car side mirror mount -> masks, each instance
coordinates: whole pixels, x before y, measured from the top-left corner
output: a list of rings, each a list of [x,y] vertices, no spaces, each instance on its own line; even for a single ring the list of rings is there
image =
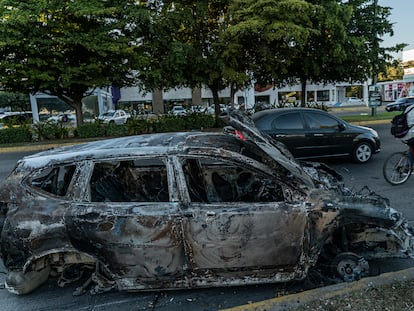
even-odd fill
[[[342,123],[338,123],[338,127],[339,131],[344,131],[346,128],[344,124]]]

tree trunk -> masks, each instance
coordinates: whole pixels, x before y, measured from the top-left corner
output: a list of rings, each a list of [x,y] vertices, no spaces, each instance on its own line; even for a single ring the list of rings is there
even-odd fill
[[[235,95],[236,91],[236,83],[234,82],[232,82],[230,86],[230,107],[233,108],[234,108],[235,103],[234,100]]]
[[[196,87],[192,89],[192,106],[201,106],[202,104],[201,92],[201,88],[197,87]]]
[[[77,123],[78,126],[84,124],[83,115],[82,106],[82,102],[81,100],[73,103],[72,106],[75,110]]]
[[[156,114],[162,114],[165,112],[163,98],[163,93],[161,89],[154,89],[152,93],[152,98],[153,112]]]
[[[219,91],[217,87],[209,86],[209,87],[212,92],[214,105],[216,119],[215,117],[215,125],[217,128],[218,124],[218,115],[219,115],[221,111],[220,108],[220,104]]]
[[[305,79],[301,79],[301,107],[306,107],[306,92],[307,80]]]
[[[217,116],[219,115],[221,111],[220,106],[220,99],[218,94],[218,90],[216,89],[212,89],[214,105],[215,111],[215,115]]]

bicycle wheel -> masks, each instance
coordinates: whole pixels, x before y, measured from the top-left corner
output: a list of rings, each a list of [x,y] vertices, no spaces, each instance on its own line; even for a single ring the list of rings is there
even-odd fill
[[[411,162],[406,153],[407,152],[395,152],[388,157],[384,163],[383,168],[383,174],[386,181],[393,185],[397,185],[402,184],[407,181],[411,174],[413,168],[412,167]]]

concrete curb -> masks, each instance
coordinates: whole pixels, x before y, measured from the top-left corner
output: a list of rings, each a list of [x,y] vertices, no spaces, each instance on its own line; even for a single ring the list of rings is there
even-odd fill
[[[414,268],[410,268],[408,269],[386,273],[373,277],[369,277],[350,283],[341,283],[311,290],[295,294],[283,296],[250,304],[233,307],[234,308],[223,309],[220,311],[279,311],[290,310],[315,301],[321,299],[330,299],[346,295],[354,292],[391,284],[395,282],[402,282],[414,279]]]

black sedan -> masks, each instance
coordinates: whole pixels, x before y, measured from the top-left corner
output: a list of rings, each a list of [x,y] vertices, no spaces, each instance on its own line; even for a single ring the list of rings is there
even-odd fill
[[[386,105],[385,110],[389,112],[394,111],[402,111],[409,106],[414,104],[414,97],[403,97],[405,98],[401,98],[397,99],[397,101],[390,103]]]
[[[370,160],[373,153],[380,152],[380,139],[377,132],[370,128],[352,125],[322,110],[306,108],[283,108],[266,110],[255,113],[252,118],[259,130],[268,134],[275,139],[285,144],[291,153],[298,159],[306,159],[330,157],[349,156],[355,161],[359,163],[364,163]]]

